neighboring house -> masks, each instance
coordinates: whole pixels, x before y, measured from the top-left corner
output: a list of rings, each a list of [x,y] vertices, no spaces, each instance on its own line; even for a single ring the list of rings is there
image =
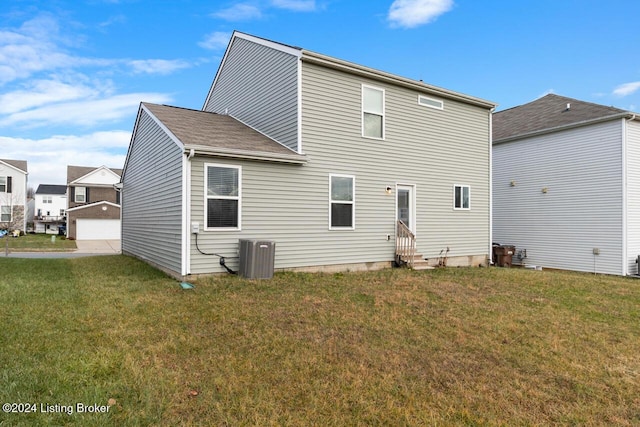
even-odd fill
[[[58,234],[61,226],[65,225],[66,221],[67,195],[66,197],[67,187],[64,185],[40,184],[35,193],[35,208],[34,225],[36,233]]]
[[[433,265],[443,261],[451,265],[486,265],[491,248],[490,219],[490,122],[493,103],[298,48],[235,32],[219,67],[202,111],[141,103],[122,175],[123,227],[123,252],[137,256],[177,276],[223,272],[216,255],[224,256],[230,268],[238,268],[239,239],[264,239],[276,242],[275,269],[324,270],[371,269],[389,267],[394,260],[413,262],[396,248],[406,238],[396,235],[399,220],[408,226],[415,238],[416,252]]]
[[[96,167],[67,166],[67,173],[67,238],[82,240],[109,239],[119,241],[121,232],[120,209],[120,194],[114,187],[120,180],[122,170],[104,166]]]
[[[26,233],[27,221],[26,211],[27,201],[27,181],[28,173],[26,161],[18,160],[14,160],[0,159],[0,229],[11,230],[19,230]]]
[[[638,274],[637,258],[640,254],[640,138],[640,116],[624,110],[550,94],[527,104],[496,113],[493,119],[493,238],[496,243],[516,245],[516,252],[526,249],[526,264],[552,268],[623,275]]]

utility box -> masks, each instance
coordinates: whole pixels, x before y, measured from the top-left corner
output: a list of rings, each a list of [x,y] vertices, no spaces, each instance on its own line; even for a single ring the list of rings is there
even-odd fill
[[[275,256],[275,241],[261,240],[241,239],[239,242],[239,275],[245,278],[254,279],[269,279],[273,277]]]

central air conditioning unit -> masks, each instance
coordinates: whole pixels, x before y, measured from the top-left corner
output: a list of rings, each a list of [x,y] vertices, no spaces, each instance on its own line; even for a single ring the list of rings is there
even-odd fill
[[[245,278],[252,279],[268,279],[273,278],[275,254],[275,241],[261,240],[241,239],[239,242],[239,275]]]

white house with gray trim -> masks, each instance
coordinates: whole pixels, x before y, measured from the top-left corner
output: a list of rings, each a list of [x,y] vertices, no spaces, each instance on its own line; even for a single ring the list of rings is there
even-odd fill
[[[122,175],[122,250],[178,276],[224,272],[218,257],[224,257],[229,268],[238,269],[239,239],[264,239],[276,242],[275,269],[326,271],[386,268],[398,259],[396,229],[401,220],[415,237],[415,251],[425,264],[486,265],[491,252],[490,185],[491,159],[491,102],[305,50],[235,31],[201,110],[141,103]]]
[[[516,245],[516,253],[526,250],[525,264],[561,269],[622,275],[638,274],[637,258],[640,254],[640,138],[640,116],[625,110],[586,102],[553,94],[549,94],[530,103],[495,113],[493,120],[493,238],[496,243]]]
[[[28,178],[27,161],[22,160],[0,159],[0,230],[6,230],[11,231],[18,230],[26,233],[28,219],[27,216],[27,202]]]

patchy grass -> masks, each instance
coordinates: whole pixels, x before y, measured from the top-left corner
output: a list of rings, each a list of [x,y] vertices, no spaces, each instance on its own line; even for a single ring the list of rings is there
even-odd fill
[[[2,414],[8,425],[373,425],[640,425],[640,280],[573,273],[498,269],[450,269],[421,272],[390,270],[368,273],[322,274],[279,273],[270,281],[252,281],[230,276],[199,279],[194,290],[182,290],[176,281],[125,255],[61,260],[0,259],[0,361],[0,401],[69,405],[114,403],[107,414]]]
[[[0,238],[0,256],[4,254],[5,248],[12,252],[46,251],[71,251],[77,249],[75,241],[66,239],[61,236],[55,236],[55,241],[52,243],[52,235],[42,234],[28,234],[16,238],[8,236]]]

